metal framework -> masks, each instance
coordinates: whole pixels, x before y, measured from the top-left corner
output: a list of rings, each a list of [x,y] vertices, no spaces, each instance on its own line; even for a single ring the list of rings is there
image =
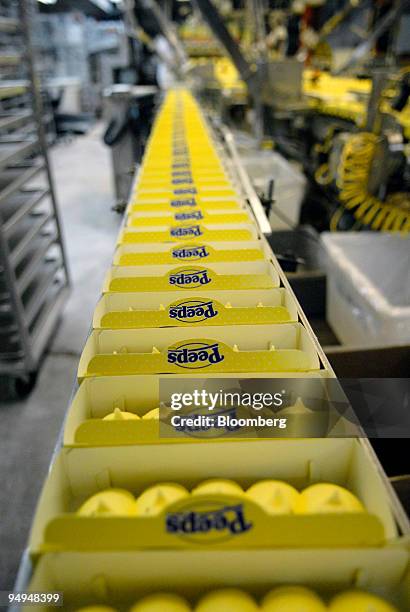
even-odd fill
[[[55,326],[69,288],[69,278],[53,182],[47,154],[47,139],[44,126],[45,117],[39,79],[36,71],[31,29],[36,7],[32,0],[9,0],[0,4],[0,229],[0,374],[15,378],[25,377],[37,371],[39,363]],[[16,60],[4,63],[6,55]]]

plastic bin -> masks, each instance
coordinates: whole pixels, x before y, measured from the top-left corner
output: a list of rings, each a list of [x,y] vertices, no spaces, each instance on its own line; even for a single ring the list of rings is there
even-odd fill
[[[275,183],[274,192],[274,205],[269,216],[269,220],[273,230],[284,229],[289,229],[289,224],[298,225],[301,206],[306,188],[306,179],[301,171],[295,165],[290,163],[278,153],[271,151],[259,151],[255,153],[243,150],[242,160],[256,190],[261,193],[266,193],[269,180],[273,179]],[[280,216],[276,214],[276,210],[285,215],[289,222]]]
[[[342,343],[347,345],[378,346],[397,344],[406,344],[410,342],[410,239],[399,236],[363,232],[358,234],[346,233],[331,234],[327,233],[322,234],[322,240],[327,254],[326,263],[328,275],[327,288],[327,319]]]

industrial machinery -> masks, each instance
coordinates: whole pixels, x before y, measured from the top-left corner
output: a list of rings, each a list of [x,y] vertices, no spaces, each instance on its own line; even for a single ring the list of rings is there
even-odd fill
[[[408,232],[410,219],[409,208],[409,168],[410,106],[408,102],[409,72],[403,59],[401,66],[394,58],[394,53],[399,51],[399,33],[410,9],[406,3],[393,3],[392,8],[381,16],[367,40],[359,44],[334,74],[320,69],[321,59],[311,58],[309,69],[304,69],[300,58],[279,56],[268,52],[266,25],[256,18],[264,10],[256,2],[251,4],[255,20],[253,45],[247,47],[238,43],[225,24],[225,20],[212,0],[195,0],[199,10],[231,60],[214,59],[213,70],[206,72],[205,66],[212,68],[212,64],[202,61],[194,69],[204,80],[205,91],[219,91],[218,112],[222,113],[221,96],[226,96],[225,105],[253,108],[252,124],[256,137],[262,144],[268,140],[283,154],[300,162],[309,181],[309,187],[299,221],[313,225],[319,230],[362,229]],[[359,7],[367,3],[349,3],[320,28],[314,50]],[[388,47],[369,61],[369,53],[386,34],[390,35]],[[224,111],[222,117],[235,119],[238,115]]]

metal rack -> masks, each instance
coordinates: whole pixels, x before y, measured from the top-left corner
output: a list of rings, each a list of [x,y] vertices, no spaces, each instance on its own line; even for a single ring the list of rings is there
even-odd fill
[[[30,388],[37,372],[41,358],[56,324],[69,288],[69,278],[52,178],[48,160],[41,89],[36,71],[31,31],[36,5],[32,0],[0,0],[0,378],[9,390],[21,392]]]

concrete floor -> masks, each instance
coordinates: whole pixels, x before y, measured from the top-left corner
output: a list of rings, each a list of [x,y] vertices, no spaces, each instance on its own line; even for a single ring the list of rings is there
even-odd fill
[[[25,401],[0,404],[0,466],[0,590],[12,589],[20,557],[26,543],[33,514],[73,387],[78,360],[89,328],[94,307],[100,293],[104,275],[111,261],[121,218],[110,210],[114,200],[112,188],[110,152],[101,140],[101,126],[96,126],[87,136],[79,137],[72,142],[59,144],[52,149],[50,154],[65,237],[73,285],[62,319],[44,362],[34,391]]]

